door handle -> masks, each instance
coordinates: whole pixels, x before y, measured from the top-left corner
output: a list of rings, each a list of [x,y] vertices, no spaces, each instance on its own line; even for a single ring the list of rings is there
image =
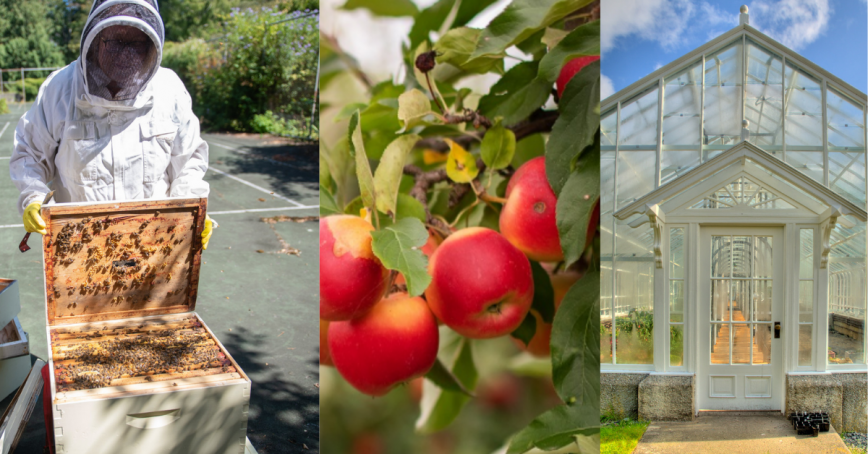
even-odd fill
[[[778,339],[779,338],[780,338],[781,327],[781,323],[779,322],[774,322],[774,338]]]

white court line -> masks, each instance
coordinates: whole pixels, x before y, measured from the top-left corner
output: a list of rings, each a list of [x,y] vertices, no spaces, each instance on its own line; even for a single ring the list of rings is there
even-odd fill
[[[6,122],[5,126],[0,131],[0,136],[1,138],[3,134],[8,127],[10,123],[11,122]]]
[[[208,170],[211,170],[241,183],[265,193],[272,195],[277,198],[291,203],[299,207],[307,207],[300,203],[293,200],[280,195],[254,184],[223,171],[216,169],[210,165]]]
[[[318,205],[316,206],[288,207],[274,208],[252,209],[242,210],[220,211],[208,212],[209,215],[236,214],[241,213],[260,212],[277,211],[292,210],[313,209],[317,209],[320,207]]]
[[[0,157],[0,160],[6,160],[11,159],[11,157]]]
[[[0,225],[0,229],[5,228],[21,228],[25,226],[22,224],[16,224],[14,225]]]

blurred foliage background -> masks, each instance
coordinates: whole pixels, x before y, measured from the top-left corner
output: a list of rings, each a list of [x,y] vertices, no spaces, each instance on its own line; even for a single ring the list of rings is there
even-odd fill
[[[172,69],[181,77],[193,99],[193,107],[205,130],[269,133],[279,135],[318,138],[318,115],[313,112],[319,43],[319,0],[242,1],[236,0],[159,0],[159,10],[165,24],[166,36],[162,66]],[[81,34],[93,1],[57,0],[0,0],[0,69],[18,68],[57,67],[71,63],[79,57]],[[49,71],[28,71],[23,89],[26,101],[33,100]],[[21,94],[20,72],[3,73],[4,91]]]

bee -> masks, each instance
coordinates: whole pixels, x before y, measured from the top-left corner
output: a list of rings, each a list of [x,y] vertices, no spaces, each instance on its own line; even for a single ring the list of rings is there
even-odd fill
[[[56,298],[60,298],[60,291],[55,289],[54,292],[55,299]]]
[[[172,233],[176,226],[174,225],[169,225],[167,229],[167,233]]]
[[[156,211],[154,215],[155,218],[160,216],[160,212],[158,211]]]
[[[172,274],[170,272],[166,277],[166,281],[169,282],[170,282],[172,278]]]
[[[147,227],[150,222],[151,221],[143,221],[139,228],[140,233],[141,232],[143,232]]]

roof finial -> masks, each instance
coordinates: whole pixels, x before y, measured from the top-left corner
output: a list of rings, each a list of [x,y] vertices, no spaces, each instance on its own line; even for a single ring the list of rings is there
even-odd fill
[[[745,25],[749,24],[749,18],[748,9],[747,5],[742,5],[740,8],[740,12],[739,23],[740,25],[745,24]]]

